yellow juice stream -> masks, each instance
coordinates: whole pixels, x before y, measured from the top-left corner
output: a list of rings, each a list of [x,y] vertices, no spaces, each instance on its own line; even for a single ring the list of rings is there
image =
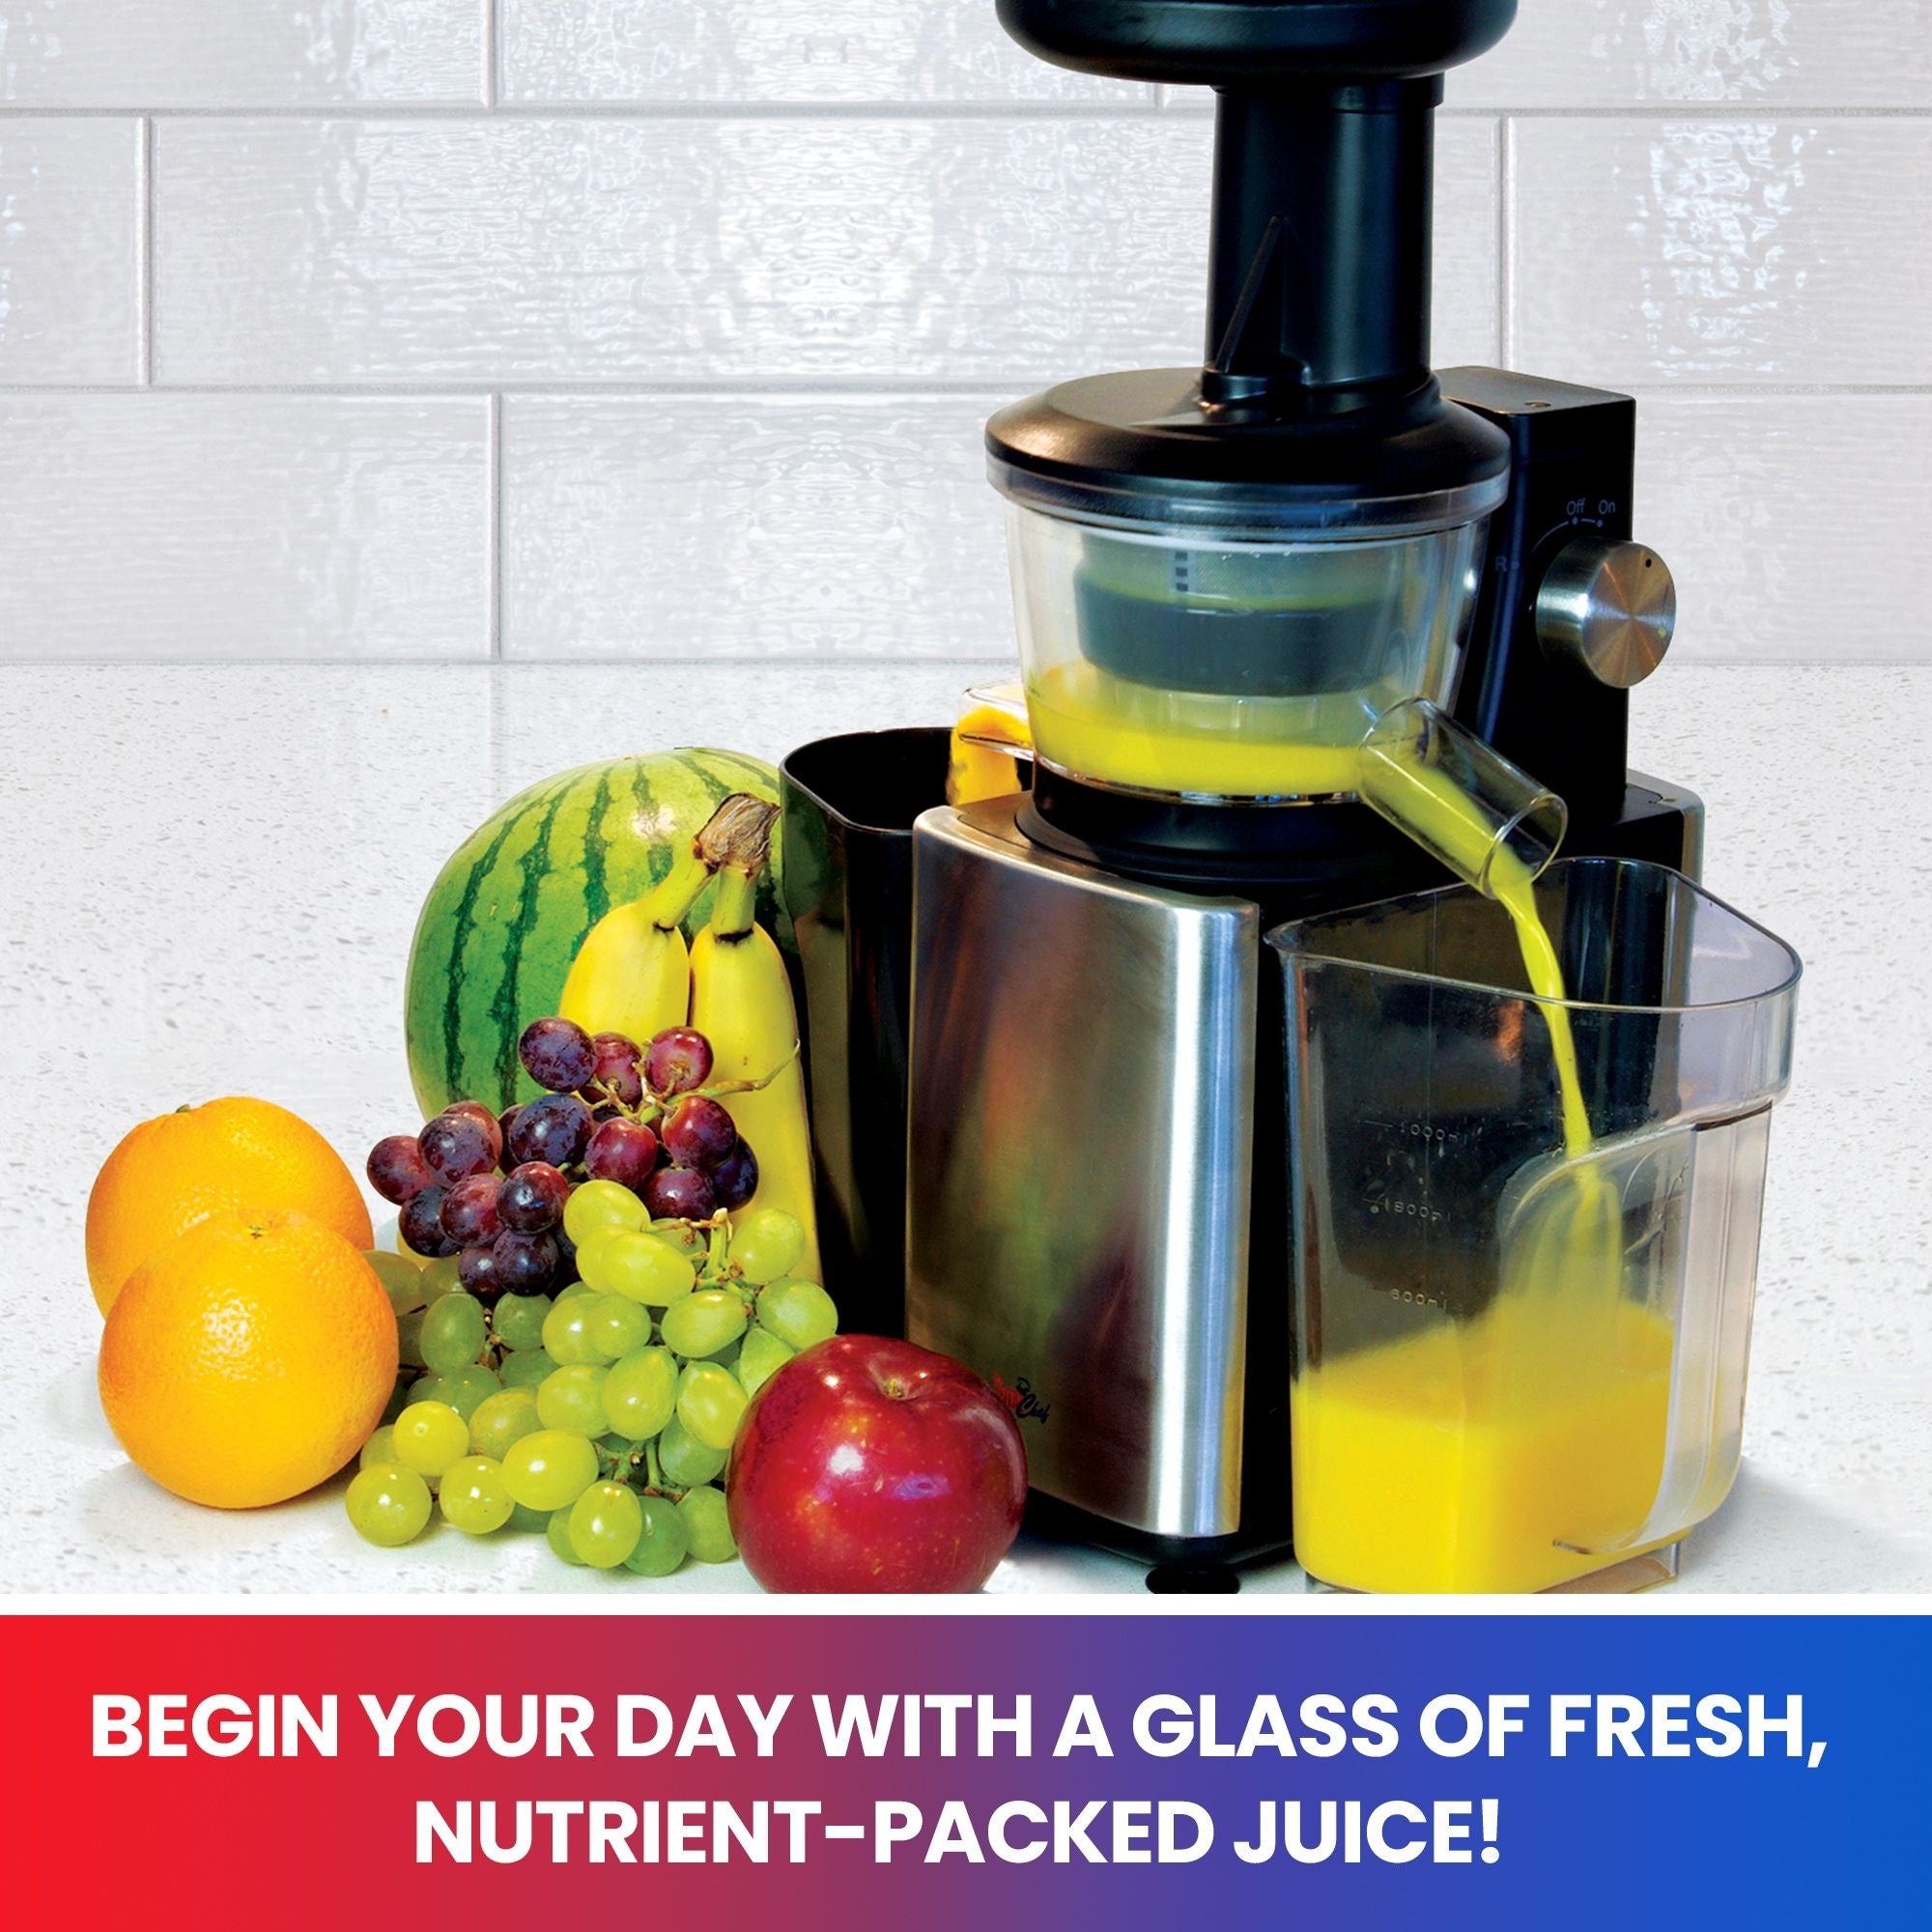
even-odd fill
[[[1528,1009],[1549,1031],[1564,1155],[1504,1242],[1496,1297],[1472,1320],[1434,1319],[1400,1343],[1331,1354],[1300,1371],[1291,1404],[1296,1554],[1312,1575],[1343,1587],[1380,1591],[1514,1592],[1545,1588],[1603,1567],[1627,1552],[1658,1494],[1663,1460],[1672,1350],[1671,1326],[1625,1295],[1622,1214],[1613,1182],[1598,1169],[1568,1011],[1558,1004]],[[1107,678],[1089,666],[1058,667],[1028,688],[1028,706],[1039,753],[1065,769],[1130,785],[1258,797],[1355,792],[1362,777],[1357,749],[1377,695],[1353,691],[1294,699],[1200,699]],[[1382,793],[1417,835],[1473,876],[1491,851],[1491,829],[1461,792],[1420,763],[1386,774]],[[1566,997],[1559,958],[1537,912],[1531,875],[1503,851],[1491,860],[1490,887],[1513,922],[1531,990],[1548,1002]]]

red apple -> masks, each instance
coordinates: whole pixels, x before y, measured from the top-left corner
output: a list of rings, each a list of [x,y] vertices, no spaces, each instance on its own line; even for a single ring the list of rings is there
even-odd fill
[[[982,1587],[1017,1534],[1027,1485],[1025,1452],[1014,1419],[983,1379],[954,1360],[902,1341],[864,1336],[836,1336],[804,1351],[767,1379],[743,1418],[726,1476],[730,1523],[744,1561],[761,1587],[774,1592],[972,1592]]]

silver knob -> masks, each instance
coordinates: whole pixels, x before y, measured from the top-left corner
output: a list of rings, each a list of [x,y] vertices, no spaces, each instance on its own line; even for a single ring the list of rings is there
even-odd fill
[[[1539,639],[1549,654],[1571,661],[1606,686],[1628,690],[1656,670],[1672,640],[1676,612],[1674,582],[1668,568],[1654,552],[1634,542],[1580,538],[1568,543],[1551,563],[1535,597],[1535,626]]]

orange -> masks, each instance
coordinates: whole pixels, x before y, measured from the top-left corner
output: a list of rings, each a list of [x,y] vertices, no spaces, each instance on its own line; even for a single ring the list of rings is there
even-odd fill
[[[398,1366],[398,1325],[374,1267],[341,1236],[298,1214],[253,1215],[218,1210],[156,1251],[128,1276],[109,1314],[99,1359],[99,1384],[105,1416],[132,1461],[158,1484],[190,1500],[232,1509],[278,1502],[311,1488],[342,1467],[374,1431],[393,1387]]]
[[[132,1270],[161,1244],[213,1211],[224,1208],[252,1213],[300,1212],[331,1229],[359,1250],[373,1247],[373,1226],[356,1182],[339,1156],[314,1128],[285,1109],[265,1100],[229,1096],[163,1115],[134,1127],[112,1151],[94,1181],[86,1216],[86,1262],[94,1296],[105,1315]]]

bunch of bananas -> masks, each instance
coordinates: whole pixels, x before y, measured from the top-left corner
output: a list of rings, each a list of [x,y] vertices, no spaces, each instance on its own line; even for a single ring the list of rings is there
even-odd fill
[[[799,1275],[820,1278],[810,1138],[796,1011],[782,954],[754,918],[756,885],[767,862],[777,808],[743,792],[725,798],[666,877],[641,898],[611,910],[585,935],[567,976],[558,1011],[591,1033],[613,1032],[643,1043],[667,1029],[690,1025],[712,1043],[714,1078],[758,1084],[724,1100],[741,1134],[757,1151],[759,1184],[746,1211],[776,1207],[794,1216],[807,1233]],[[714,875],[718,886],[710,921],[688,945],[681,923]]]

